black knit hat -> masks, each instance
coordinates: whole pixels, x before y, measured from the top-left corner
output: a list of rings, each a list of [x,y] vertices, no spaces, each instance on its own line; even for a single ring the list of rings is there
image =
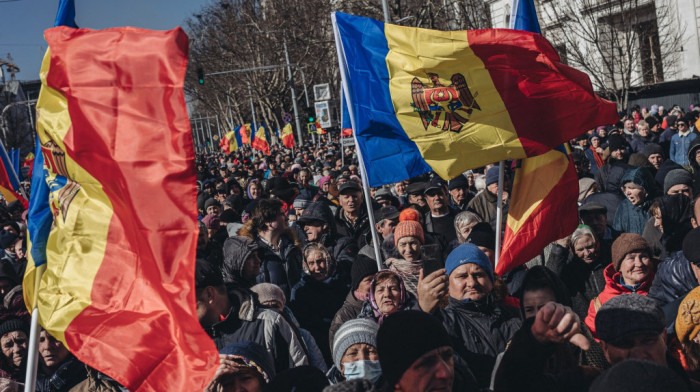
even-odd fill
[[[628,359],[620,362],[594,380],[589,391],[604,392],[642,392],[653,391],[680,392],[691,391],[681,377],[673,370],[668,367],[651,361],[635,359]]]
[[[208,198],[210,199],[207,199],[204,206],[204,210],[205,210],[211,206],[214,206],[221,207],[221,205],[217,200],[213,198]]]
[[[29,326],[26,321],[19,318],[12,318],[5,321],[0,324],[0,337],[1,337],[10,332],[17,331],[21,331],[25,332],[25,334],[29,335]]]
[[[393,386],[400,380],[406,370],[418,359],[423,355],[440,347],[451,346],[449,336],[440,322],[432,316],[421,311],[413,310],[406,310],[397,312],[386,317],[377,334],[377,349],[380,363],[387,385]]]
[[[375,260],[369,257],[362,254],[359,254],[353,263],[351,269],[351,286],[352,290],[356,290],[361,282],[365,277],[375,275],[378,271],[377,264]]]
[[[690,231],[685,237],[682,244],[682,248],[683,254],[688,261],[696,265],[700,265],[700,246],[697,245],[700,243],[700,226]]]
[[[489,223],[485,222],[478,222],[472,229],[467,239],[467,242],[474,244],[474,245],[484,247],[491,250],[495,249],[495,236],[494,232]]]

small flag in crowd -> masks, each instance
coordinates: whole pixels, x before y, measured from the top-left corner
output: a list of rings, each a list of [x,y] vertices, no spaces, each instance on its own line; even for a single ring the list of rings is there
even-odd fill
[[[283,128],[282,130],[282,134],[281,138],[283,145],[287,148],[293,148],[295,144],[295,142],[292,128],[291,123],[287,123]]]
[[[247,123],[241,126],[239,132],[242,144],[250,144],[252,135],[251,129],[251,124]]]
[[[502,250],[496,265],[496,273],[503,274],[535,257],[551,242],[571,234],[576,228],[578,221],[578,177],[568,146],[564,144],[558,148],[537,157],[524,158],[516,172],[512,190]],[[533,0],[516,0],[511,18],[512,28],[540,33],[538,20]],[[611,117],[611,122],[617,120]]]
[[[251,147],[262,152],[266,155],[270,155],[270,147],[267,136],[266,129],[263,125],[260,125],[251,143]]]
[[[183,88],[189,41],[183,30],[154,31],[132,28],[116,28],[100,31],[59,27],[44,32],[49,47],[41,69],[42,87],[37,104],[37,146],[28,229],[30,241],[28,263],[23,285],[26,305],[32,310],[36,304],[41,325],[71,351],[79,360],[115,379],[130,390],[153,391],[201,391],[212,378],[218,364],[217,350],[198,322],[195,307],[194,271],[197,234],[194,153]]]
[[[433,170],[443,178],[453,178],[463,172],[495,161],[540,155],[594,126],[618,117],[615,105],[596,96],[587,75],[561,63],[552,45],[539,34],[513,30],[437,31],[385,24],[375,20],[336,12],[332,17],[339,46],[339,63],[347,92],[357,139],[365,163],[370,186],[377,186],[410,178]],[[533,114],[547,111],[547,116]]]
[[[236,134],[236,130],[228,132],[221,140],[220,145],[224,153],[228,154],[238,149]]]

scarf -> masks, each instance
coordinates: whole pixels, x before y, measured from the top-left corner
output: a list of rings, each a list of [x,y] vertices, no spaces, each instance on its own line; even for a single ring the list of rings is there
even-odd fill
[[[417,287],[420,270],[423,266],[422,260],[410,262],[403,259],[389,258],[386,263],[390,270],[396,273],[403,281],[407,291],[413,294],[417,297]]]

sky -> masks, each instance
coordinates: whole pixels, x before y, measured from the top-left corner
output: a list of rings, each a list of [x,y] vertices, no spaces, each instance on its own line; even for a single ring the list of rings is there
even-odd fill
[[[53,26],[59,0],[0,0],[0,58],[7,61],[7,53],[11,54],[13,61],[21,70],[15,77],[20,80],[39,80],[39,72],[46,47],[42,31]],[[168,30],[182,25],[184,21],[213,0],[75,0],[77,25],[82,28],[101,29],[111,27],[130,26],[158,30]]]

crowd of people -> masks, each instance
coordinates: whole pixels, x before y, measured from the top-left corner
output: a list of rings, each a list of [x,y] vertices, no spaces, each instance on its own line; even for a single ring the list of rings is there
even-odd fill
[[[570,235],[552,242],[537,257],[501,276],[495,274],[496,237],[506,228],[497,226],[498,169],[491,164],[447,180],[432,173],[376,188],[364,189],[355,148],[342,146],[336,137],[288,150],[276,143],[267,157],[245,145],[230,154],[206,152],[196,156],[199,223],[195,275],[196,313],[200,323],[219,349],[221,364],[206,391],[612,391],[700,391],[700,139],[698,135],[700,108],[666,110],[656,105],[621,114],[620,123],[594,128],[570,143],[579,181],[578,228]],[[26,367],[29,318],[22,297],[21,279],[26,263],[26,213],[18,202],[1,207],[0,314],[0,390],[21,390]],[[39,342],[40,362],[37,391],[125,391],[113,379],[81,363],[58,341],[43,331]],[[516,162],[508,165],[502,191],[503,219],[505,223]]]

